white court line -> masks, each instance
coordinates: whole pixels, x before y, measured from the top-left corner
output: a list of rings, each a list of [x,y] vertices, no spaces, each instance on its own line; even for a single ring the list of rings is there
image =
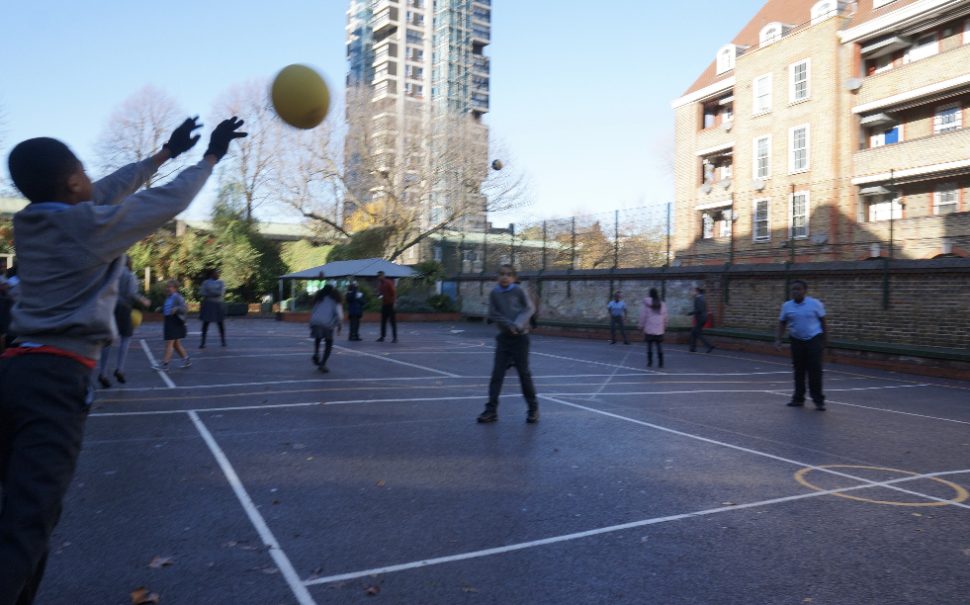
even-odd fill
[[[866,483],[875,483],[868,479],[850,474],[761,451],[685,432],[591,407],[567,401],[546,395],[539,395],[539,398],[616,419],[676,435],[727,448],[782,462],[802,468],[806,468],[849,479]],[[889,489],[937,502],[946,502],[951,505],[970,510],[970,505],[952,502],[933,496],[896,487],[889,486]]]
[[[618,368],[642,372],[644,374],[656,374],[663,375],[666,373],[645,369],[626,366],[603,362],[594,361],[586,359],[581,359],[539,352],[532,349],[531,354],[541,356],[564,360],[580,362],[585,364],[600,365],[614,368]]]
[[[454,378],[462,378],[459,375],[416,364],[409,363],[383,356],[347,348],[339,345],[335,345],[334,348],[340,350],[370,357],[393,363],[416,368]]]
[[[763,389],[693,389],[695,390],[635,391],[600,393],[598,397],[610,397],[636,395],[693,394],[726,393],[759,393],[783,396],[791,396],[779,391]],[[839,388],[825,388],[826,392],[861,391],[866,390],[890,390],[912,388],[916,388],[924,385],[888,385],[879,387]],[[554,392],[545,394],[551,396],[583,396],[587,394]]]
[[[316,605],[314,600],[296,572],[290,561],[254,504],[233,467],[207,428],[195,412],[191,411],[188,414],[219,465],[254,527],[259,534],[274,561],[289,585],[300,605]]]
[[[881,412],[911,416],[925,419],[936,420],[953,423],[964,424],[970,425],[970,421],[959,420],[916,413],[863,405],[826,399],[826,404],[833,404]],[[767,393],[787,397],[787,394],[774,391],[766,391]],[[907,388],[907,385],[895,387],[885,387],[888,388]],[[925,385],[929,387],[934,385]]]
[[[362,577],[396,572],[517,551],[531,548],[652,525],[692,518],[697,518],[716,514],[796,501],[876,487],[890,487],[894,484],[909,481],[970,472],[969,470],[949,471],[899,478],[883,482],[806,493],[742,504],[721,507],[637,521],[520,543],[400,564],[311,579],[304,582],[305,586],[312,586],[354,579]]]
[[[140,339],[142,348],[153,367],[157,365],[157,362],[149,348],[145,339]],[[169,389],[177,388],[175,384],[170,378],[165,371],[160,368],[156,370],[166,384]]]
[[[189,413],[208,413],[234,411],[263,410],[281,408],[345,405],[355,404],[378,403],[425,402],[466,400],[481,399],[481,395],[469,396],[435,397],[371,399],[362,399],[327,401],[300,402],[296,403],[256,405],[250,406],[233,406],[210,408],[191,408],[176,410],[162,410],[131,412],[115,412],[91,413],[87,417],[109,417],[142,416],[173,415]]]

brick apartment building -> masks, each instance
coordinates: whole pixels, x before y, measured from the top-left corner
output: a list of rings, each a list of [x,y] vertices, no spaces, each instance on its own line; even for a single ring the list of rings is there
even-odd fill
[[[672,103],[676,122],[675,228],[674,249],[682,264],[749,263],[796,261],[856,260],[877,257],[921,259],[950,255],[970,256],[970,20],[970,0],[770,0],[739,34],[717,51],[715,59],[686,92]]]

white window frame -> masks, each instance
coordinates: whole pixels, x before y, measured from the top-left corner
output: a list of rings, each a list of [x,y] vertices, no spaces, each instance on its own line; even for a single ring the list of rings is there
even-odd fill
[[[810,11],[811,19],[811,25],[815,25],[835,16],[839,13],[840,6],[840,0],[822,0],[813,5]]]
[[[716,74],[720,75],[734,69],[736,62],[737,50],[736,46],[732,44],[728,44],[719,49],[716,58]]]
[[[731,237],[731,231],[733,220],[726,217],[731,215],[726,215],[725,212],[733,212],[733,210],[723,211],[722,209],[721,217],[722,217],[720,221],[718,221],[719,225],[718,230],[718,237],[723,238],[727,238]]]
[[[886,145],[884,138],[884,132],[869,135],[869,149],[873,148],[882,147]],[[903,123],[898,123],[895,127],[898,131],[897,140],[896,144],[904,142],[905,128]]]
[[[935,107],[934,115],[934,125],[933,130],[934,134],[942,134],[955,131],[962,129],[962,119],[963,109],[961,103],[957,102]],[[948,112],[955,109],[955,118],[952,125],[944,129],[943,118],[944,112]]]
[[[772,108],[772,91],[773,83],[772,74],[768,73],[757,77],[753,80],[752,87],[752,115],[756,116],[771,112]],[[762,82],[766,82],[766,90],[764,95],[758,93]],[[764,107],[758,104],[760,98],[766,98],[767,100]]]
[[[771,176],[772,140],[771,135],[765,135],[754,139],[753,138],[752,159],[752,179],[768,180]],[[759,174],[759,141],[766,140],[766,152],[765,175]]]
[[[809,226],[811,213],[810,196],[810,191],[796,191],[792,194],[789,194],[788,215],[788,237],[792,239],[795,226],[795,197],[804,197],[804,212],[801,216],[804,227],[804,233],[800,234],[794,234],[794,239],[806,239],[809,235]]]
[[[963,44],[970,44],[970,17],[964,21],[963,35],[962,40]]]
[[[764,26],[759,33],[759,48],[764,47],[781,40],[783,33],[783,27],[781,23],[777,22],[771,22]]]
[[[701,213],[702,233],[702,239],[705,240],[714,239],[715,225],[715,221],[710,211],[705,211]]]
[[[932,31],[917,37],[916,43],[907,50],[904,59],[904,63],[910,63],[931,57],[940,53],[940,37],[936,31]],[[933,44],[918,45],[919,41],[924,38],[928,38],[931,34],[934,38]],[[913,53],[919,49],[924,49],[924,47],[932,47],[925,50],[921,50],[917,53]]]
[[[789,129],[789,174],[794,174],[810,171],[810,157],[811,137],[809,124],[802,124]],[[796,151],[798,151],[795,147],[795,132],[803,129],[805,133],[804,149],[804,166],[796,166]]]
[[[811,96],[811,64],[810,59],[805,59],[789,65],[789,103],[793,104],[809,100]],[[805,64],[805,92],[804,96],[799,98],[797,95],[797,87],[798,81],[795,80],[796,67]]]
[[[902,205],[901,198],[885,195],[880,197],[879,201],[867,201],[866,214],[867,222],[878,222],[892,219],[899,220],[902,218]]]
[[[760,198],[752,201],[752,238],[754,242],[770,241],[771,235],[770,198]],[[758,227],[759,223],[758,218],[758,205],[764,203],[764,234],[759,236]]]
[[[958,183],[954,182],[946,182],[937,185],[933,194],[933,211],[934,215],[941,215],[940,206],[953,206],[952,212],[960,212],[960,194],[961,190]],[[951,194],[955,197],[952,201],[948,200],[944,203],[944,194]]]

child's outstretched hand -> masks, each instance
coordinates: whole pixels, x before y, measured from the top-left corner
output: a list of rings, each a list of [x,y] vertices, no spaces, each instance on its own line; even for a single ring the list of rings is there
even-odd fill
[[[200,137],[198,134],[192,137],[192,132],[201,127],[198,116],[192,118],[188,118],[178,127],[173,132],[168,142],[162,145],[163,149],[167,149],[170,154],[170,158],[174,158],[190,149],[196,144]]]
[[[234,117],[222,121],[214,130],[211,136],[209,145],[205,155],[214,155],[217,162],[227,153],[230,142],[234,139],[244,137],[249,133],[237,131],[243,125],[244,121],[234,116]]]

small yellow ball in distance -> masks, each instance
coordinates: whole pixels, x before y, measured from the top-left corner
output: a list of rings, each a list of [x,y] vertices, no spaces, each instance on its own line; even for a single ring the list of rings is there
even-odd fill
[[[284,68],[276,75],[271,88],[271,99],[276,112],[283,121],[296,128],[309,129],[316,127],[324,120],[329,110],[330,98],[328,87],[322,77],[313,69],[305,65],[293,64]]]
[[[136,329],[142,324],[143,318],[143,313],[138,309],[133,309],[131,312],[131,320],[132,328]]]

